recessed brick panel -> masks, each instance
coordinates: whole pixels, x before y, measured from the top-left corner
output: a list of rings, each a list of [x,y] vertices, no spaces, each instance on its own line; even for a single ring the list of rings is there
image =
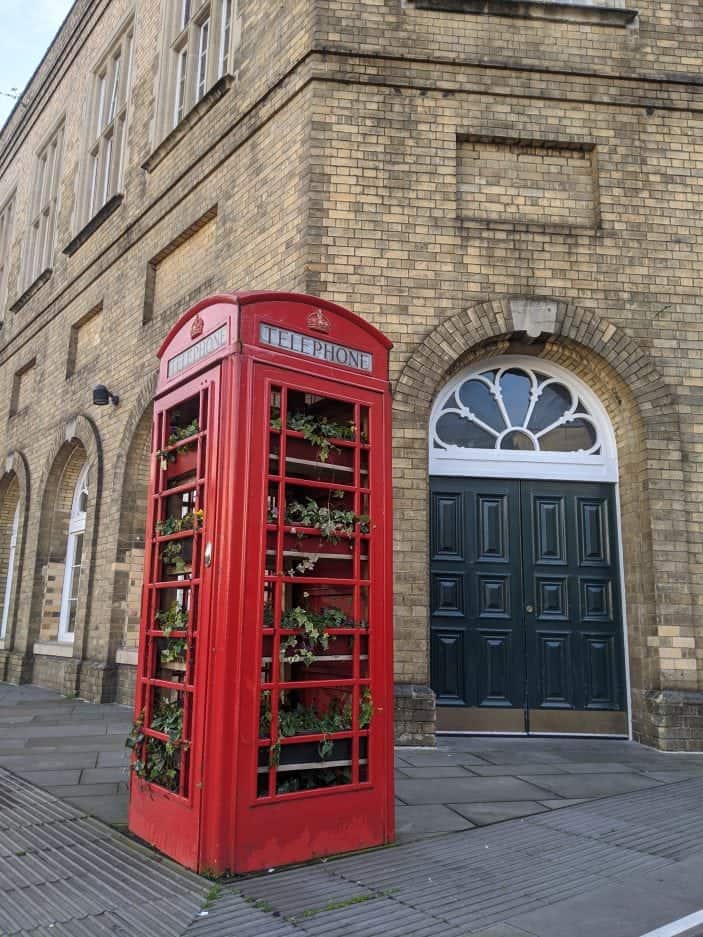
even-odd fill
[[[590,146],[515,140],[472,139],[458,142],[458,159],[457,174],[459,215],[463,220],[474,221],[595,227],[598,221],[595,152]]]

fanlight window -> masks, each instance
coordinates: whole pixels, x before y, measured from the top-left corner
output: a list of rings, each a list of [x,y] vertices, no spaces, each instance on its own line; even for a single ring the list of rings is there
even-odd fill
[[[577,453],[583,456],[599,456],[603,445],[596,420],[578,392],[561,379],[524,366],[506,366],[472,373],[456,386],[441,402],[434,419],[432,442],[433,449],[459,455],[459,450],[471,449],[528,452]]]

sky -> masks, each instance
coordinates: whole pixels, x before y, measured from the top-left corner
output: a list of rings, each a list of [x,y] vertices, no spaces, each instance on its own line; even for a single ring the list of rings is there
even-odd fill
[[[16,88],[19,92],[23,90],[46,51],[59,27],[72,5],[73,0],[0,0],[0,10],[2,14],[2,28],[0,32],[0,126],[4,123],[16,102],[5,94]]]

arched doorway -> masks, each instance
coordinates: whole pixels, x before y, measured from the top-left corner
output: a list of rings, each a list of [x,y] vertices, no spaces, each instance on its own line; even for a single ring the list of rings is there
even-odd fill
[[[624,631],[617,498],[617,455],[613,430],[604,408],[589,388],[568,371],[544,359],[506,356],[475,364],[455,376],[437,395],[430,417],[430,597],[431,675],[438,706],[437,728],[441,731],[628,735]]]

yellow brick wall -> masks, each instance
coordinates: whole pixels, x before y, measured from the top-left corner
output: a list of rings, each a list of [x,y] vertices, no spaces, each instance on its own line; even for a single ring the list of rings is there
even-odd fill
[[[629,27],[421,11],[409,0],[241,0],[242,40],[235,54],[235,82],[218,102],[147,170],[142,167],[155,151],[161,5],[138,0],[123,204],[69,257],[61,251],[74,236],[88,75],[133,4],[115,0],[100,8],[80,0],[34,81],[30,107],[17,109],[0,136],[0,204],[16,188],[16,223],[9,256],[9,303],[17,299],[35,151],[62,115],[66,127],[54,267],[51,279],[7,319],[0,336],[0,455],[21,451],[30,469],[31,488],[22,581],[12,654],[25,663],[43,626],[42,507],[55,460],[78,439],[96,463],[90,579],[84,581],[74,658],[109,664],[118,646],[134,639],[140,545],[123,486],[146,484],[135,469],[144,451],[131,445],[150,406],[158,345],[183,309],[203,292],[264,288],[316,292],[367,317],[395,342],[390,364],[396,391],[396,676],[402,683],[427,684],[427,412],[434,394],[461,363],[516,347],[508,297],[552,297],[560,306],[558,329],[539,352],[575,370],[604,401],[618,436],[631,665],[637,720],[642,736],[664,745],[668,729],[647,711],[646,692],[666,689],[703,690],[703,515],[701,497],[703,371],[699,365],[703,244],[703,91],[698,80],[701,47],[699,3],[641,1],[639,20]],[[67,379],[72,326],[100,307],[100,344]],[[8,418],[16,374],[35,358],[30,404]],[[120,407],[92,408],[91,389],[98,382],[120,394]],[[87,681],[81,691],[97,698],[111,691]]]

